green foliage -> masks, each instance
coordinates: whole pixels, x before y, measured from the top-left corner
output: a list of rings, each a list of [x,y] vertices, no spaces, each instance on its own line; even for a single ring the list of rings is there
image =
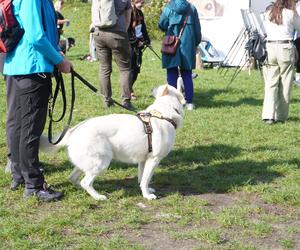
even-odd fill
[[[226,87],[233,70],[228,71],[228,77],[223,77],[217,69],[206,69],[198,72],[199,76],[194,82],[194,102],[197,108],[190,112],[186,111],[182,128],[177,130],[175,145],[171,153],[163,160],[155,171],[151,186],[156,189],[160,199],[152,201],[143,200],[137,181],[137,166],[112,162],[109,169],[95,180],[94,186],[97,191],[110,197],[105,201],[95,201],[87,193],[68,182],[68,177],[73,167],[69,160],[65,149],[52,155],[41,153],[39,158],[45,163],[45,179],[57,189],[63,191],[65,195],[61,201],[54,203],[41,203],[33,199],[23,200],[23,189],[13,192],[9,190],[11,176],[4,173],[3,167],[6,163],[5,119],[6,115],[6,94],[4,81],[0,83],[0,249],[193,249],[282,249],[300,249],[299,240],[300,204],[300,136],[299,132],[300,96],[300,89],[293,86],[289,120],[283,124],[265,125],[260,118],[263,99],[263,85],[259,71],[252,71],[250,76],[242,71],[230,87]],[[68,0],[63,9],[63,14],[71,20],[71,25],[65,28],[65,37],[72,36],[76,38],[76,45],[67,53],[67,57],[71,60],[75,70],[99,89],[99,62],[92,63],[78,59],[88,52],[88,47],[90,16],[90,5],[79,1],[72,3]],[[138,110],[143,110],[153,102],[151,89],[166,82],[166,73],[161,67],[161,63],[150,50],[146,49],[144,53],[142,69],[134,88],[138,98],[134,103]],[[102,108],[102,99],[77,80],[75,84],[76,94],[75,109],[73,115],[72,126],[83,120],[96,116],[117,113],[129,113],[117,106],[107,109]],[[113,62],[112,86],[114,99],[120,101],[119,71]],[[70,103],[70,76],[65,75],[68,104]],[[61,132],[66,120],[54,126],[54,132]],[[153,40],[153,47],[157,52],[161,42]]]
[[[161,12],[165,2],[164,0],[152,0],[145,4],[143,11],[144,12],[145,20],[150,38],[153,39],[161,40],[163,33],[159,30],[158,25]]]

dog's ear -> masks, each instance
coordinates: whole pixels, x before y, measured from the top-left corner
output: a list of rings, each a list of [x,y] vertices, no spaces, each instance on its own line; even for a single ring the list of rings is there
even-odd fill
[[[169,93],[168,85],[166,84],[162,92],[161,96],[165,96],[170,94]]]

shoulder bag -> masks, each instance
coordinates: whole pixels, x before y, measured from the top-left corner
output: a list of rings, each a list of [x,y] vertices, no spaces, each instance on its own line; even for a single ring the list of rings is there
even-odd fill
[[[185,26],[187,22],[188,16],[186,16],[183,24],[180,30],[178,37],[174,35],[165,35],[162,42],[162,46],[161,51],[163,54],[170,55],[175,55],[176,53],[177,48]]]

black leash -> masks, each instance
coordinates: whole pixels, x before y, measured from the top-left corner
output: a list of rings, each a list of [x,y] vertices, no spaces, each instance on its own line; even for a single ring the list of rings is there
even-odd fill
[[[51,94],[51,98],[49,102],[48,111],[49,119],[48,136],[48,140],[51,144],[55,145],[59,143],[63,138],[69,129],[72,118],[75,100],[75,77],[78,79],[93,91],[93,92],[98,93],[98,90],[90,83],[79,74],[73,69],[71,69],[71,103],[69,117],[66,125],[59,137],[54,143],[53,139],[52,128],[53,122],[57,122],[61,121],[64,117],[66,112],[66,94],[63,77],[61,72],[55,69],[54,74],[56,82],[56,86],[55,89],[54,94]],[[58,96],[60,90],[61,91],[62,97],[63,106],[63,110],[61,115],[58,120],[54,120],[53,115],[55,107],[56,100]],[[111,100],[113,103],[129,111],[136,113],[136,110],[132,110],[112,99]],[[100,95],[104,97],[101,93]]]
[[[66,125],[59,137],[54,143],[53,141],[52,130],[52,126],[53,122],[58,122],[62,120],[65,115],[66,109],[66,96],[63,77],[61,71],[60,73],[57,69],[54,71],[54,75],[56,80],[56,86],[54,94],[52,97],[52,103],[50,102],[48,111],[49,117],[48,137],[48,141],[52,144],[55,145],[59,143],[63,138],[69,129],[72,118],[75,100],[75,91],[74,76],[72,73],[71,79],[72,77],[71,84],[72,93],[71,96],[71,103],[69,117]],[[54,120],[53,118],[53,114],[55,106],[55,104],[59,91],[60,89],[62,93],[63,105],[63,111],[61,116],[58,120]]]
[[[163,60],[162,59],[155,51],[152,47],[151,45],[145,44],[143,44],[147,47],[145,48],[148,48],[157,56],[159,60]]]
[[[106,97],[100,93],[99,94],[97,88],[96,88],[89,82],[85,79],[73,69],[72,68],[71,74],[75,76],[77,78],[88,87],[94,92],[97,93],[103,97]],[[129,111],[137,113],[136,112],[136,110],[132,110],[123,105],[111,98],[111,101],[115,104]]]

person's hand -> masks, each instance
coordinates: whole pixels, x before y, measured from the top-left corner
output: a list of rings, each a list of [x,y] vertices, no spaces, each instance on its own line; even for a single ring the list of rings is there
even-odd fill
[[[138,48],[142,48],[144,45],[145,44],[141,41],[138,41]]]
[[[64,19],[64,22],[66,26],[69,26],[70,24],[70,20],[66,19]]]
[[[58,70],[61,72],[66,73],[70,73],[73,66],[72,65],[69,60],[68,61],[65,57],[64,59],[61,63],[57,65]]]

